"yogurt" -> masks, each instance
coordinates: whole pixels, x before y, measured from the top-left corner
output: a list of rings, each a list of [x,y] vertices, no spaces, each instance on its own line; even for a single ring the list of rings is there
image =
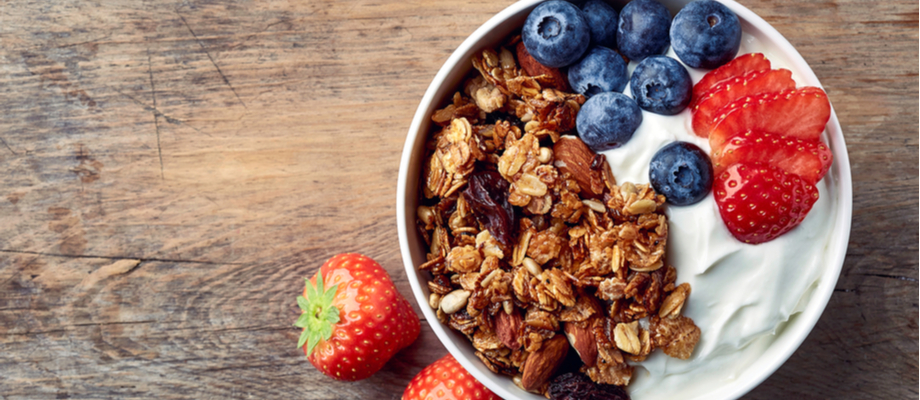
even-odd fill
[[[640,400],[701,397],[714,386],[733,380],[763,354],[789,319],[795,317],[808,302],[824,270],[835,225],[838,204],[830,183],[835,179],[830,171],[817,185],[819,198],[803,222],[791,231],[769,242],[757,245],[743,244],[733,237],[723,223],[712,193],[696,205],[682,207],[670,206],[666,210],[669,220],[667,261],[678,270],[678,283],[688,282],[693,290],[681,313],[691,318],[701,330],[701,337],[690,359],[682,360],[670,357],[659,351],[653,352],[643,363],[638,363],[628,391],[633,399]],[[694,143],[709,153],[708,139],[700,138],[691,133],[689,109],[675,116],[664,116],[643,111],[643,122],[630,141],[620,148],[604,152],[618,183],[649,183],[649,162],[659,148],[673,141],[684,141]],[[774,68],[791,69],[797,82],[802,82],[801,75],[782,57],[772,53],[753,36],[744,33],[739,54],[763,52]],[[707,72],[688,68],[695,83]],[[630,74],[637,63],[632,62],[629,67]],[[668,56],[679,60],[670,49]],[[624,94],[630,95],[628,86]]]

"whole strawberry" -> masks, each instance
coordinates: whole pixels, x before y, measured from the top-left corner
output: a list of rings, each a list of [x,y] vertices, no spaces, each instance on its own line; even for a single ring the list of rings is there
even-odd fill
[[[469,374],[454,358],[450,353],[425,368],[410,381],[402,396],[402,400],[449,400],[453,399],[476,400],[484,399],[495,400],[501,399]]]
[[[714,196],[724,223],[734,237],[745,243],[758,244],[772,240],[790,230],[802,222],[819,196],[817,188],[797,175],[783,171],[767,164],[742,162],[733,164],[717,175],[713,185]]]
[[[298,296],[297,301],[302,313],[294,325],[304,328],[298,343],[312,364],[325,374],[337,380],[354,381],[364,379],[376,373],[396,352],[412,343],[420,333],[420,321],[408,302],[396,289],[386,271],[374,260],[359,254],[341,254],[331,258],[322,266],[314,277],[306,280],[303,296]]]

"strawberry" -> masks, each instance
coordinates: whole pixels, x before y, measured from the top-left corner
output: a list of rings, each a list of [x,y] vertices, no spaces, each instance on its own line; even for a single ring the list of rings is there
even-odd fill
[[[751,130],[758,130],[806,140],[818,140],[830,116],[831,106],[824,91],[816,87],[804,87],[772,93],[764,93],[737,99],[722,108],[714,119],[709,138],[712,151],[718,151],[734,135]]]
[[[738,98],[768,92],[778,92],[782,90],[795,88],[795,82],[791,76],[791,71],[784,69],[754,71],[741,76],[728,79],[717,84],[710,90],[699,97],[694,98],[689,107],[692,113],[692,125],[694,133],[700,137],[708,137],[714,116],[723,107]]]
[[[410,381],[402,396],[402,400],[438,400],[461,399],[478,400],[482,399],[497,400],[501,399],[469,374],[454,358],[450,353],[425,368]]]
[[[724,223],[735,238],[748,244],[758,244],[772,240],[795,227],[802,222],[819,196],[817,188],[796,175],[762,163],[742,163],[733,164],[717,175],[713,185],[714,196]]]
[[[731,78],[741,76],[749,72],[771,69],[770,61],[766,59],[762,53],[749,53],[738,57],[716,69],[709,72],[693,87],[692,98],[700,97],[720,82]]]
[[[713,151],[711,157],[715,175],[719,175],[727,167],[738,162],[761,162],[778,168],[789,173],[798,175],[808,183],[815,184],[826,174],[833,160],[833,156],[828,146],[818,140],[805,140],[757,131],[749,131],[732,137],[726,145],[717,151]]]
[[[309,361],[320,371],[336,380],[357,381],[373,375],[399,350],[411,344],[420,333],[420,321],[407,300],[398,292],[386,271],[374,260],[359,254],[341,254],[333,257],[323,264],[314,277],[306,280],[303,296],[298,296],[297,301],[302,313],[294,325],[303,328],[297,347],[302,347]]]

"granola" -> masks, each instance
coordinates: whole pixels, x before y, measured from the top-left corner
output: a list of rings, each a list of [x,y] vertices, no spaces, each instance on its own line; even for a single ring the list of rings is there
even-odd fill
[[[417,268],[429,272],[430,306],[437,311],[439,321],[466,335],[481,360],[492,372],[509,375],[523,389],[545,394],[551,376],[543,370],[557,368],[568,347],[573,346],[584,362],[580,370],[595,382],[623,386],[629,383],[634,368],[629,363],[642,361],[658,347],[671,357],[689,359],[701,333],[691,319],[680,314],[691,290],[688,283],[677,284],[677,271],[664,260],[669,226],[661,207],[666,199],[647,184],[617,183],[605,158],[590,151],[577,137],[567,135],[575,128],[575,116],[586,98],[549,87],[552,79],[546,75],[528,77],[518,65],[512,50],[520,38],[515,37],[503,47],[484,50],[472,57],[475,74],[467,78],[449,104],[431,115],[437,127],[427,140],[416,225],[428,247],[427,261]]]

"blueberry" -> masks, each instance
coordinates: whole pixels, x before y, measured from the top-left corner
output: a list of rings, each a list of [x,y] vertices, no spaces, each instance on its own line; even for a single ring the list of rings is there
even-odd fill
[[[559,0],[544,2],[538,6],[528,15],[522,30],[523,43],[528,52],[539,63],[552,68],[564,67],[577,61],[586,51],[590,43],[590,32],[582,11],[570,3]]]
[[[674,115],[685,109],[691,100],[692,88],[692,81],[685,67],[675,60],[665,56],[652,56],[640,62],[634,70],[630,82],[631,91],[640,108],[655,113],[665,115]]]
[[[672,142],[659,150],[653,157],[650,166],[649,179],[656,192],[665,196],[668,203],[678,206],[695,204],[705,198],[711,189],[713,181],[713,171],[710,159],[704,151],[695,145],[687,142]]]
[[[589,28],[592,44],[595,46],[601,46],[611,48],[616,48],[616,34],[618,15],[614,8],[602,0],[588,0],[581,8]]]
[[[579,136],[593,151],[598,152],[619,147],[629,141],[642,121],[642,113],[635,101],[631,98],[620,93],[612,92],[605,92],[596,95],[587,100],[578,113],[576,120],[576,125]]]
[[[738,17],[725,6],[715,1],[707,0],[701,0],[690,3],[677,14],[670,28],[670,36],[673,48],[678,57],[687,65],[696,68],[714,69],[726,63],[735,57],[740,47],[742,32]]]
[[[664,5],[654,0],[634,0],[626,5],[622,10],[619,16],[617,32],[617,42],[619,51],[629,59],[635,61],[639,61],[649,56],[662,54],[666,52],[670,42],[668,31],[671,24],[671,14]]]
[[[627,65],[620,55],[614,51],[605,47],[592,47],[584,58],[568,68],[568,81],[571,87],[578,93],[583,94],[588,98],[603,92],[622,92],[628,82]]]

